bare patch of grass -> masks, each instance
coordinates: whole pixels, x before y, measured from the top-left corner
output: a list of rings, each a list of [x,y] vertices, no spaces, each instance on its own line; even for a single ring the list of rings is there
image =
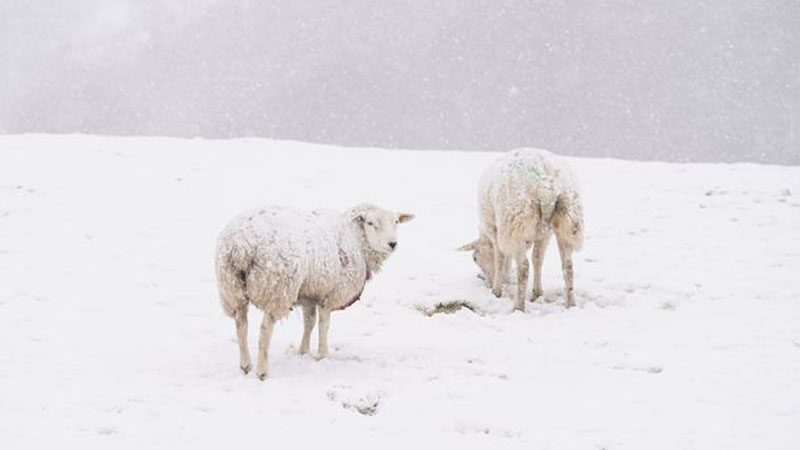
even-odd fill
[[[479,313],[479,310],[475,306],[468,302],[463,300],[456,300],[452,301],[440,302],[431,307],[419,307],[418,309],[429,317],[438,314],[452,314],[462,309],[466,309],[474,313]]]

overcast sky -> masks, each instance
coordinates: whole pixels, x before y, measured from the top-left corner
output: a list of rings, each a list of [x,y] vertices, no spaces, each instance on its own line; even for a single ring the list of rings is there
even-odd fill
[[[752,161],[800,164],[800,0],[574,0],[568,1],[276,0],[2,0],[0,10],[0,133],[65,132],[221,137],[258,136],[349,145],[412,148],[505,150],[517,146],[541,147],[568,154],[679,161]]]

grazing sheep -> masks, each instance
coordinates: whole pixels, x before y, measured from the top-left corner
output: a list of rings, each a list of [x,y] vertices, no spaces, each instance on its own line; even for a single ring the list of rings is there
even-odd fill
[[[250,302],[263,311],[256,374],[262,380],[267,377],[268,351],[274,323],[287,315],[294,305],[302,306],[304,317],[304,330],[300,346],[300,354],[308,353],[310,337],[319,310],[319,358],[328,355],[327,336],[331,311],[345,309],[359,299],[368,279],[380,270],[382,263],[396,248],[397,224],[412,219],[414,215],[391,212],[370,204],[362,204],[342,213],[318,210],[311,211],[274,207],[248,211],[236,217],[219,236],[216,255],[216,275],[223,308],[226,314],[235,320],[240,354],[240,367],[246,374],[251,369],[251,362],[247,340],[247,315]]]
[[[583,241],[583,222],[581,201],[577,184],[571,171],[557,156],[547,151],[535,149],[517,149],[507,153],[496,160],[486,169],[479,183],[479,206],[480,236],[477,240],[463,246],[459,250],[473,250],[473,259],[479,266],[494,295],[500,297],[508,271],[508,259],[514,257],[517,269],[517,292],[515,309],[524,311],[524,302],[529,272],[527,253],[533,243],[534,281],[534,299],[542,295],[541,270],[543,260],[551,232],[555,234],[561,257],[567,297],[566,307],[574,306],[572,252],[580,249]]]

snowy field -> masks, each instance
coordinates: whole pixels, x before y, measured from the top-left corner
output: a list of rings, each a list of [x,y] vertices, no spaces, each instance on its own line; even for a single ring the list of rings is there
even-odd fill
[[[800,441],[800,168],[736,164],[670,164],[570,158],[584,190],[587,235],[584,250],[576,255],[577,308],[565,311],[556,245],[551,245],[544,272],[545,302],[528,304],[526,313],[512,313],[512,287],[498,300],[484,287],[468,254],[453,250],[476,236],[475,187],[480,171],[496,154],[365,150],[260,140],[221,141],[73,136],[3,136],[0,145],[0,449],[61,448],[306,448],[311,444],[353,448],[694,449],[798,449]],[[239,370],[233,321],[222,314],[213,277],[213,252],[217,234],[236,212],[266,203],[342,209],[365,200],[418,216],[400,230],[399,247],[353,307],[332,315],[330,357],[322,361],[296,355],[303,321],[297,310],[276,327],[270,354],[270,378],[263,383]],[[428,315],[438,302],[467,302],[474,310]],[[260,315],[251,315],[250,344],[254,351]]]

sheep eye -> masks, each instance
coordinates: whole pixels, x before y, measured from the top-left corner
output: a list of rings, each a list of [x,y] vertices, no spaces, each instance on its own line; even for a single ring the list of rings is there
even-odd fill
[[[372,226],[374,226],[374,223],[370,221],[369,222],[368,220],[367,225]]]

